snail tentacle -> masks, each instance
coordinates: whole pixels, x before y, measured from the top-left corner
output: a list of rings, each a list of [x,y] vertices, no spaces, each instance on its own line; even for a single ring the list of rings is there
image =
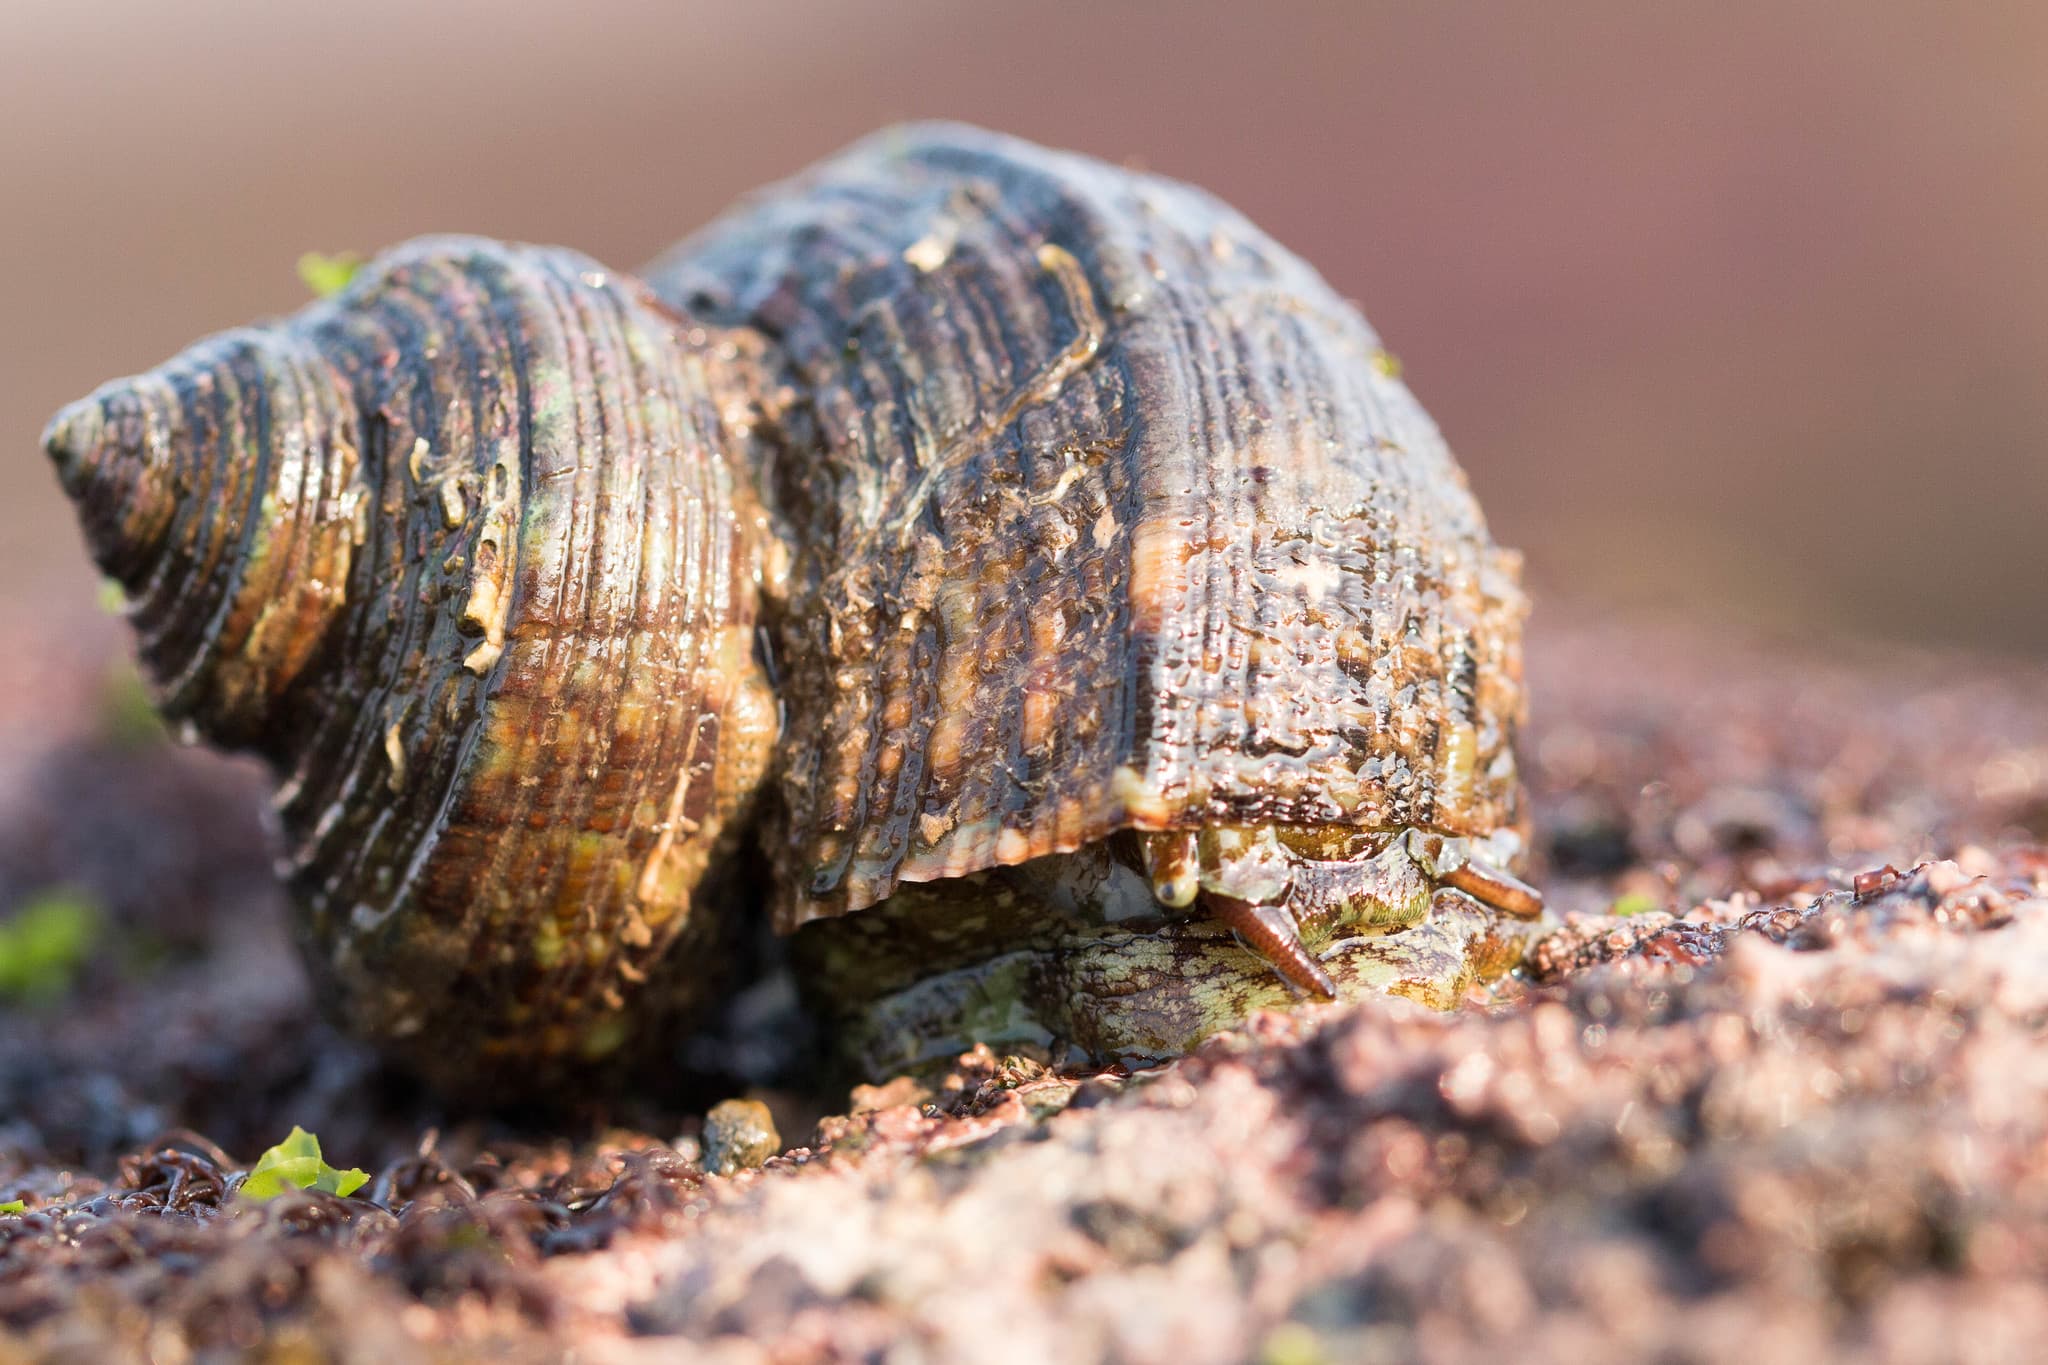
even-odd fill
[[[1303,944],[1295,918],[1285,905],[1253,903],[1218,893],[1205,891],[1198,902],[1220,922],[1233,931],[1241,942],[1299,990],[1326,999],[1338,998],[1337,984]]]

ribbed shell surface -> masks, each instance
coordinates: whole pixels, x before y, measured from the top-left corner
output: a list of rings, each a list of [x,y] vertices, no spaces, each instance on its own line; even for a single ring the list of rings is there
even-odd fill
[[[1494,546],[1460,469],[1362,317],[1306,266],[1225,205],[1187,186],[969,129],[935,126],[888,131],[749,201],[654,263],[647,282],[677,310],[734,334],[761,370],[748,384],[757,480],[795,557],[774,635],[787,731],[780,806],[781,928],[874,904],[894,887],[1075,848],[1119,829],[1265,821],[1484,832],[1519,820],[1513,741],[1522,712],[1518,559]]]
[[[277,766],[285,859],[315,977],[342,1018],[460,1089],[599,1057],[625,1040],[629,996],[641,1023],[678,1002],[649,995],[710,986],[716,971],[661,959],[711,935],[690,905],[725,824],[746,803],[766,766],[775,720],[754,642],[762,530],[756,499],[728,461],[704,366],[655,300],[576,253],[465,239],[424,239],[379,258],[343,293],[278,324],[206,340],[150,375],[112,385],[58,419],[51,436],[103,564],[130,585],[144,660],[172,710],[217,741],[260,750]]]

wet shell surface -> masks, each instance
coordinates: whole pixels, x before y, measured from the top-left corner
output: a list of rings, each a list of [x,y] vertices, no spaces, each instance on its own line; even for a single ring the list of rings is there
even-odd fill
[[[1189,187],[968,128],[893,129],[745,202],[631,279],[571,252],[447,237],[382,255],[339,294],[277,324],[224,334],[65,410],[45,437],[101,566],[127,590],[143,663],[168,713],[275,766],[286,864],[313,978],[339,1018],[449,1088],[492,1095],[569,1085],[647,1042],[671,1046],[702,999],[732,985],[725,944],[765,917],[782,935],[839,1051],[869,1073],[936,1059],[977,1040],[1101,1059],[1163,1057],[1267,1004],[1390,989],[1444,1006],[1515,961],[1541,899],[1519,880],[1522,597],[1516,556],[1494,545],[1461,471],[1358,311],[1237,213]],[[767,886],[733,870],[750,829],[768,853]]]
[[[1363,318],[1304,264],[1227,206],[1193,188],[973,130],[938,127],[886,132],[740,208],[654,264],[647,281],[682,311],[767,338],[774,368],[759,385],[755,465],[796,559],[776,660],[789,723],[782,777],[780,926],[866,908],[897,887],[1077,849],[1119,830],[1262,824],[1487,834],[1521,821],[1513,744],[1522,715],[1518,557],[1493,545],[1461,470]]]

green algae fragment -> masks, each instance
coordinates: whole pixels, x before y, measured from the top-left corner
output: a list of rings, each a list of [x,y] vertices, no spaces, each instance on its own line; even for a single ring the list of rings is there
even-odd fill
[[[1616,899],[1610,908],[1609,914],[1618,917],[1629,917],[1659,911],[1663,908],[1661,901],[1656,897],[1640,892],[1630,892]]]
[[[59,997],[71,988],[79,969],[99,946],[102,917],[96,904],[79,892],[57,888],[34,897],[0,924],[0,999],[43,1001]]]
[[[1330,1358],[1314,1331],[1301,1323],[1283,1323],[1269,1334],[1262,1346],[1259,1358],[1261,1365],[1324,1365]]]
[[[340,1170],[327,1164],[322,1158],[319,1142],[316,1136],[295,1125],[286,1139],[264,1152],[237,1192],[244,1197],[260,1200],[274,1197],[289,1188],[314,1189],[346,1197],[367,1182],[368,1175],[360,1169]]]
[[[309,251],[300,256],[297,263],[297,272],[301,280],[316,298],[326,298],[338,293],[348,285],[364,264],[363,258],[357,253],[347,252],[332,255]]]
[[[134,663],[124,661],[113,666],[106,675],[99,699],[99,732],[104,739],[118,748],[133,749],[163,741],[168,734],[147,684]]]

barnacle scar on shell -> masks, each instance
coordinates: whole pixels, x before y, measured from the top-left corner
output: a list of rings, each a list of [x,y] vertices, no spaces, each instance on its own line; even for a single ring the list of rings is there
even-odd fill
[[[126,591],[142,663],[166,714],[275,768],[283,860],[312,977],[332,1014],[450,1088],[491,1093],[560,1086],[641,1046],[673,1040],[730,973],[726,946],[752,915],[770,917],[845,1054],[870,1072],[919,1063],[976,1041],[1127,1059],[1169,1055],[1262,1005],[1387,989],[1443,1004],[1516,961],[1542,900],[1518,876],[1525,816],[1513,749],[1523,714],[1518,559],[1494,544],[1459,467],[1357,311],[1239,214],[1191,187],[959,126],[890,129],[743,203],[631,278],[569,251],[463,238],[422,239],[376,257],[343,290],[278,323],[225,333],[64,410],[44,437],[100,566]],[[767,850],[767,887],[732,871],[742,839]]]

